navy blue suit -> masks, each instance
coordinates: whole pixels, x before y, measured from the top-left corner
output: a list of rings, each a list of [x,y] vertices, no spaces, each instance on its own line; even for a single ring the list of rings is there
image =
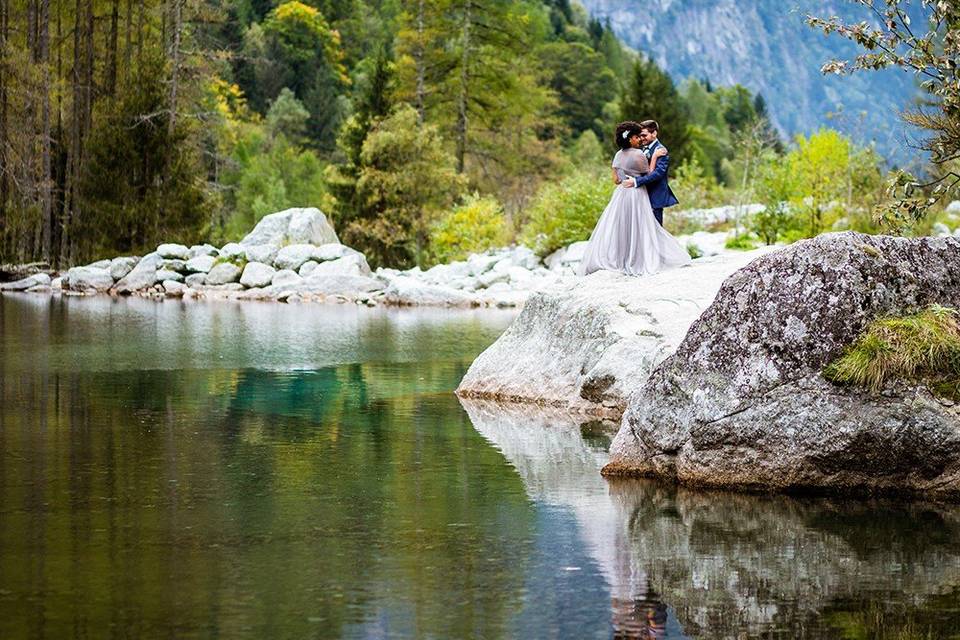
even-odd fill
[[[670,188],[668,179],[669,155],[658,158],[655,170],[646,175],[636,179],[636,187],[646,186],[651,203],[654,210],[654,214],[659,224],[663,225],[663,209],[680,203]],[[662,146],[657,140],[647,148],[646,154],[649,159],[657,148]]]

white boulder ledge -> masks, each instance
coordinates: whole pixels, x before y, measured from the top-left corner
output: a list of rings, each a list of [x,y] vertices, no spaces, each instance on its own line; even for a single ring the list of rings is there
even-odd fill
[[[960,306],[960,240],[953,238],[898,238],[845,232],[829,234],[790,246],[754,262],[725,281],[713,304],[695,322],[674,355],[661,364],[631,399],[604,471],[608,475],[652,476],[691,485],[734,489],[847,493],[905,493],[945,499],[960,499],[960,408],[919,383],[902,381],[888,384],[880,393],[830,383],[821,372],[878,317],[908,315],[933,304]]]
[[[763,249],[694,261],[691,266],[666,271],[647,277],[633,277],[605,271],[566,281],[531,296],[510,328],[474,361],[457,389],[457,395],[553,406],[590,414],[617,417],[625,410],[630,393],[642,385],[654,367],[675,351],[692,323],[712,301],[726,277],[769,250]]]
[[[264,216],[251,232],[241,240],[240,245],[249,246],[271,244],[279,246],[294,244],[305,244],[320,245],[339,242],[337,235],[323,213],[317,208],[293,208]]]
[[[51,282],[50,276],[45,273],[38,273],[13,282],[4,283],[0,283],[0,291],[26,291],[36,287],[41,287],[50,286]]]

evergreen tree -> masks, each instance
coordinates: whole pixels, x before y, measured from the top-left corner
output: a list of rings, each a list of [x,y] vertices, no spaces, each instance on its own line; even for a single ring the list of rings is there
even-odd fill
[[[621,119],[640,121],[648,119],[656,120],[660,126],[659,139],[670,151],[672,166],[677,167],[690,157],[689,140],[690,142],[689,121],[686,107],[669,76],[650,60],[641,60],[634,63],[632,78],[621,101]]]

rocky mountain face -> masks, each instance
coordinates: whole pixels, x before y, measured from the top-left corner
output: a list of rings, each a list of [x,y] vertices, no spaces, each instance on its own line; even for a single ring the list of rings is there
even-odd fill
[[[829,37],[805,24],[806,15],[839,16],[849,21],[869,20],[868,10],[847,0],[650,0],[640,3],[623,0],[580,0],[591,15],[608,21],[624,43],[652,58],[679,82],[688,77],[709,79],[714,85],[741,84],[766,98],[775,124],[784,134],[808,133],[826,124],[864,142],[875,141],[882,152],[895,155],[912,138],[896,117],[919,94],[913,74],[897,70],[825,77],[819,72],[823,63],[832,58],[850,59],[859,50],[838,36]],[[914,24],[923,24],[923,12],[915,2],[912,11]],[[891,164],[904,165],[909,159],[891,158]],[[636,114],[643,118],[657,114]]]

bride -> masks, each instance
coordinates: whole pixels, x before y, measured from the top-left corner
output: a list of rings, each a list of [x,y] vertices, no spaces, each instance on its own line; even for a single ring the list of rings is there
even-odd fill
[[[640,147],[640,126],[633,122],[624,122],[617,126],[615,136],[619,150],[613,158],[612,169],[614,182],[618,185],[591,236],[580,266],[580,276],[600,270],[618,271],[630,275],[650,275],[664,269],[690,264],[691,259],[686,250],[656,221],[646,187],[626,188],[621,185],[624,180],[645,175],[656,167],[656,161],[667,153],[661,145],[654,153],[649,162]]]

